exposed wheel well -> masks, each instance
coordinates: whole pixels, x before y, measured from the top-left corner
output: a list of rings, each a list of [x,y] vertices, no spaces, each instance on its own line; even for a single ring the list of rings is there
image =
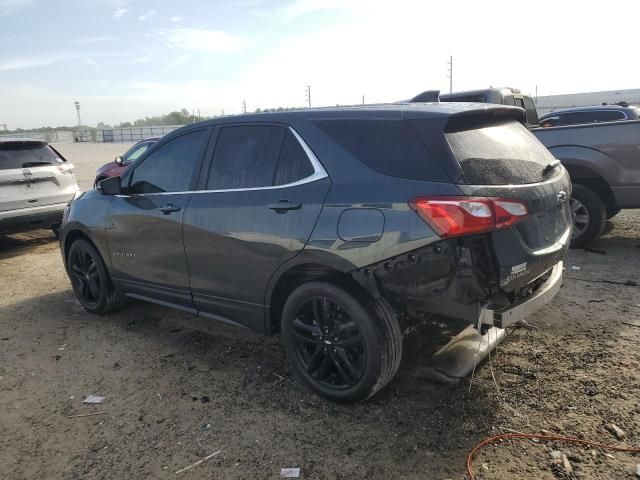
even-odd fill
[[[583,185],[596,193],[600,198],[608,210],[613,210],[617,208],[614,195],[609,185],[606,180],[594,172],[586,168],[578,167],[566,166],[571,178],[572,182]]]
[[[282,275],[275,286],[271,295],[269,317],[270,315],[270,330],[266,333],[278,333],[280,330],[280,318],[285,303],[290,294],[298,287],[304,283],[315,280],[323,280],[337,285],[356,295],[368,295],[363,287],[360,286],[348,273],[344,273],[330,267],[317,264],[304,264],[293,267]]]

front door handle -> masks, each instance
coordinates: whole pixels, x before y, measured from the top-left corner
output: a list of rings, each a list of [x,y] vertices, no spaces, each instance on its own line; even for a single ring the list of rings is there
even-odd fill
[[[290,210],[297,210],[302,207],[302,203],[298,202],[291,202],[287,200],[281,200],[277,202],[268,205],[269,209],[275,210],[278,213],[285,213]]]
[[[163,212],[166,216],[167,215],[171,213],[181,211],[181,207],[173,204],[169,203],[164,206],[159,208],[159,210]]]

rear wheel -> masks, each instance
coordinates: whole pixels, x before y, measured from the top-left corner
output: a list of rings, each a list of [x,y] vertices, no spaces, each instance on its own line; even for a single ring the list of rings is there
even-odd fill
[[[123,302],[122,294],[114,287],[104,263],[99,253],[92,244],[83,239],[78,239],[71,245],[67,260],[67,268],[74,292],[78,300],[86,310],[93,313],[104,314],[119,308]]]
[[[282,338],[289,362],[296,372],[312,390],[329,400],[347,402],[354,402],[371,397],[394,377],[400,364],[402,349],[401,333],[396,316],[388,304],[381,300],[374,303],[355,296],[342,288],[326,282],[314,281],[302,285],[291,294],[285,304],[282,316]]]
[[[606,209],[604,204],[597,194],[588,188],[582,185],[574,184],[572,196],[570,202],[573,221],[573,227],[571,243],[571,248],[582,248],[600,236],[604,228],[606,220]]]

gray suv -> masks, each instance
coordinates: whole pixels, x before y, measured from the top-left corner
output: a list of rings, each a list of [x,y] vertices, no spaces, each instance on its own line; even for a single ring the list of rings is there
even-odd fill
[[[433,313],[481,329],[510,326],[543,306],[561,287],[562,261],[571,237],[570,180],[566,170],[525,127],[523,111],[514,107],[467,104],[419,104],[415,103],[293,111],[218,118],[185,126],[162,138],[121,175],[106,179],[69,206],[60,232],[61,252],[76,296],[86,310],[102,315],[119,307],[125,298],[145,300],[281,337],[292,368],[318,394],[336,401],[355,401],[371,397],[394,377],[402,357],[402,331]]]
[[[79,196],[79,189],[73,171],[73,165],[66,161],[59,152],[42,140],[0,138],[0,233],[14,233],[43,228],[51,228],[56,232],[60,224],[63,212],[68,202]]]

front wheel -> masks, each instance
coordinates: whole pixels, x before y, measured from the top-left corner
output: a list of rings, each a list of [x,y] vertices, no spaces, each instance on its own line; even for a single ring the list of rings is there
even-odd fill
[[[112,283],[105,265],[99,253],[91,243],[83,239],[78,239],[70,246],[67,262],[67,268],[74,292],[81,305],[88,311],[92,313],[105,314],[118,308],[122,303],[122,296]]]
[[[587,245],[601,235],[605,225],[606,219],[606,209],[604,204],[597,194],[585,186],[578,184],[574,184],[572,196],[570,200],[571,211],[573,220],[573,227],[571,243],[571,248],[581,248]]]
[[[354,402],[369,398],[386,385],[396,374],[402,355],[402,338],[397,318],[388,304],[382,300],[375,302],[362,298],[358,298],[342,288],[326,282],[314,281],[299,286],[287,299],[282,314],[282,337],[288,360],[295,371],[311,389],[321,396],[333,401]]]

